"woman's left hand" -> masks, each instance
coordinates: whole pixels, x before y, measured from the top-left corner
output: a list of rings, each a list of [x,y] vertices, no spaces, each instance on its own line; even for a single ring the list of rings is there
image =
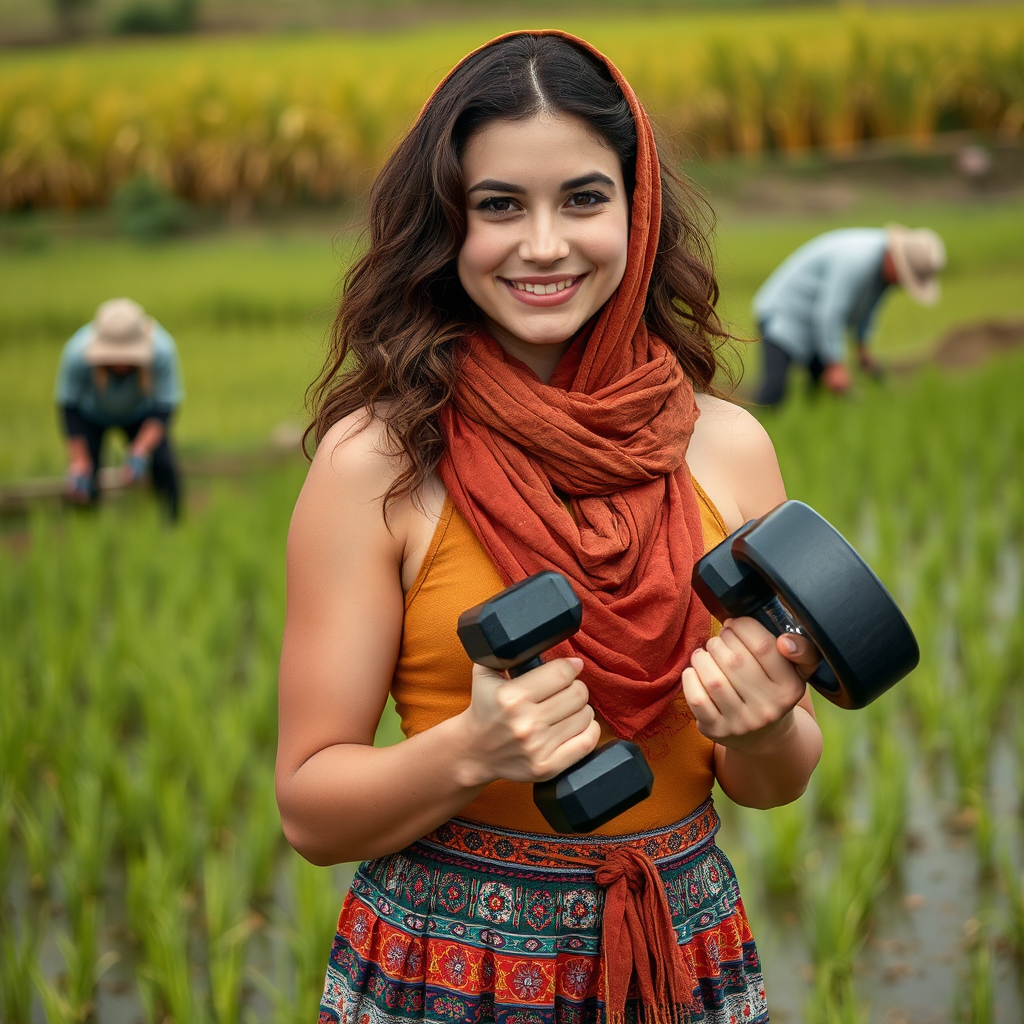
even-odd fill
[[[820,662],[820,652],[807,638],[798,634],[785,634],[777,638],[752,617],[725,620],[720,636],[709,639],[706,647],[696,650],[682,676],[683,691],[702,734],[724,746],[748,753],[769,753],[806,691],[806,681]]]

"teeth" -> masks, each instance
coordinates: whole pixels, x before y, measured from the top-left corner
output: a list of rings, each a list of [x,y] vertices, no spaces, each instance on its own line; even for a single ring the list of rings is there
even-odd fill
[[[511,282],[515,288],[529,293],[541,295],[552,294],[561,291],[570,286],[575,282],[576,278],[574,277],[557,282],[548,284],[537,284],[518,282]]]

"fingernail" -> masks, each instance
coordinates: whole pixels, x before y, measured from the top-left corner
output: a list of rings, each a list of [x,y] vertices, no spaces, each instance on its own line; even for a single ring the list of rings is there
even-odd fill
[[[792,654],[796,654],[799,648],[797,642],[791,636],[784,636],[782,639],[783,645],[788,653]]]
[[[576,657],[571,657],[567,659],[573,664],[577,671],[582,670],[584,664],[583,659]]]

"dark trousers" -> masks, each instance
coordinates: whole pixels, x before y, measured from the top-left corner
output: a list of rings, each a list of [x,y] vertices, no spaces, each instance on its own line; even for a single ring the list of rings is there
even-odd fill
[[[774,406],[781,403],[785,395],[787,380],[791,364],[795,361],[791,355],[768,338],[762,338],[761,347],[763,355],[763,376],[755,398],[756,404],[764,406]],[[815,389],[819,386],[825,365],[815,354],[809,363],[805,364],[811,379],[811,384]]]
[[[65,431],[68,436],[82,437],[86,442],[93,468],[90,490],[90,503],[95,503],[99,498],[98,476],[103,440],[108,429],[118,429],[124,432],[129,444],[134,440],[146,419],[160,419],[164,425],[164,436],[151,454],[149,470],[153,487],[164,506],[171,521],[176,521],[180,515],[181,487],[180,476],[169,440],[169,414],[161,414],[114,426],[100,424],[86,418],[76,409],[65,407],[63,413]]]

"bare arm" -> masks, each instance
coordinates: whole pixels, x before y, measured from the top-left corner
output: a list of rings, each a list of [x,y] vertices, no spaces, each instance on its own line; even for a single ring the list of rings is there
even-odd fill
[[[717,780],[725,793],[739,804],[764,808],[791,802],[803,793],[822,752],[821,736],[805,681],[820,659],[814,646],[795,637],[795,651],[788,648],[789,638],[775,638],[754,619],[741,618],[724,623],[722,634],[696,653],[683,675],[684,693],[703,733],[716,741],[714,755]],[[752,416],[727,402],[701,397],[701,413],[688,456],[690,467],[722,514],[730,531],[776,507],[787,498],[775,454],[768,435]]]
[[[468,710],[418,735],[385,749],[372,748],[374,733],[386,701],[400,647],[404,605],[401,570],[411,517],[421,514],[409,499],[394,507],[390,532],[383,519],[381,498],[397,468],[374,449],[380,434],[374,427],[345,438],[352,421],[342,421],[321,444],[299,498],[290,528],[287,558],[287,609],[279,679],[279,730],[277,793],[285,835],[298,852],[318,865],[364,859],[399,850],[459,812],[487,784],[501,777],[528,782],[556,774],[595,746],[600,732],[587,703],[587,688],[575,678],[582,664],[572,659],[557,659],[513,681],[478,667],[474,672],[472,699]]]
[[[92,471],[92,462],[85,438],[78,435],[68,435],[66,439],[66,448],[68,463],[68,473],[75,475],[88,476]]]
[[[153,418],[144,420],[131,445],[132,454],[142,457],[146,457],[152,453],[164,438],[166,430],[164,423],[160,419]]]

